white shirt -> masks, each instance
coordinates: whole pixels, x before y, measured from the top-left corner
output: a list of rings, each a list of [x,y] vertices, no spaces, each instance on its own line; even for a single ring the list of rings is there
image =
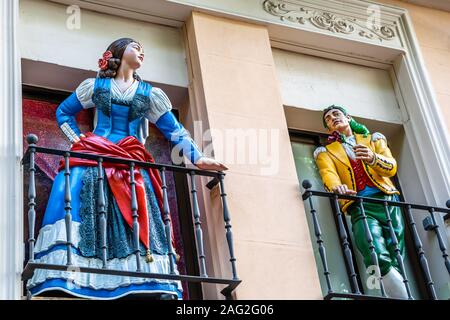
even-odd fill
[[[349,158],[350,158],[353,160],[357,159],[356,158],[356,156],[352,147],[356,145],[356,140],[354,135],[350,135],[352,136],[348,136],[345,138],[346,142],[342,144]]]
[[[150,95],[150,107],[145,117],[152,123],[156,123],[160,116],[173,108],[169,99],[162,89],[153,86]],[[95,107],[94,103],[92,101],[92,97],[94,90],[95,78],[89,78],[85,80],[77,87],[76,92],[77,97],[84,109]],[[121,91],[119,86],[115,80],[111,77],[111,98],[122,101],[131,102],[139,85],[139,81],[134,81],[134,83],[123,92]]]

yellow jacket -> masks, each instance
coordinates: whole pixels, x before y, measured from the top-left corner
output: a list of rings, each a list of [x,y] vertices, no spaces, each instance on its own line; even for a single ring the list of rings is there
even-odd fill
[[[354,173],[346,152],[341,143],[336,141],[324,147],[318,147],[314,153],[315,159],[326,190],[331,193],[333,188],[339,185],[345,184],[350,189],[357,191],[356,186]],[[390,149],[388,148],[386,139],[381,133],[375,133],[372,135],[370,134],[366,137],[360,134],[355,134],[356,143],[364,145],[368,147],[375,153],[376,159],[374,164],[370,165],[363,162],[364,169],[368,176],[374,184],[377,187],[383,192],[387,194],[399,194],[390,178],[396,174],[397,168],[397,164],[391,153]],[[343,212],[346,212],[348,207],[354,200],[339,200]]]

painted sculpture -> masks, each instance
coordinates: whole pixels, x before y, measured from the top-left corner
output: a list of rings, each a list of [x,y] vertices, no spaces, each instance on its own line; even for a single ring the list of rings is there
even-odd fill
[[[328,139],[330,143],[315,150],[314,155],[326,191],[342,194],[361,196],[394,201],[399,201],[399,193],[391,179],[396,174],[397,164],[388,147],[386,137],[378,132],[371,134],[367,127],[355,121],[343,107],[333,105],[323,110],[323,124],[331,134]],[[367,223],[373,239],[373,244],[384,286],[387,295],[395,298],[408,298],[401,271],[395,256],[394,242],[390,234],[384,204],[363,203]],[[363,217],[359,206],[355,201],[341,199],[339,203],[341,210],[351,217],[352,229],[356,244],[364,259],[365,267],[373,266],[370,247],[366,237]],[[404,255],[404,224],[400,207],[388,206],[389,214],[401,254]]]
[[[71,150],[81,152],[153,162],[153,156],[143,147],[148,134],[148,121],[154,124],[174,146],[181,149],[194,165],[201,169],[222,171],[227,169],[223,164],[202,154],[188,132],[177,120],[171,111],[172,107],[170,100],[163,91],[141,80],[136,71],[144,62],[144,49],[140,43],[130,38],[122,38],[112,42],[99,61],[99,70],[97,77],[84,80],[71,95],[58,106],[56,113],[58,125],[72,144]],[[105,299],[113,299],[132,294],[151,294],[168,295],[172,298],[182,298],[182,287],[180,281],[138,278],[81,273],[72,279],[68,272],[37,269],[26,287],[33,296],[52,290],[59,290],[78,297]],[[70,157],[70,180],[72,215],[72,261],[75,266],[95,267],[102,268],[102,259],[97,202],[98,184],[97,161]],[[121,165],[104,163],[104,188],[107,223],[107,269],[136,271],[135,249],[133,244],[130,181],[130,169]],[[141,272],[169,273],[168,241],[165,234],[162,216],[162,203],[161,180],[158,170],[135,167],[134,171],[138,206],[139,242]],[[55,178],[35,247],[35,262],[64,265],[66,261],[65,230],[64,165],[61,161],[60,171]],[[75,116],[80,110],[96,107],[95,127],[92,132],[80,133]]]

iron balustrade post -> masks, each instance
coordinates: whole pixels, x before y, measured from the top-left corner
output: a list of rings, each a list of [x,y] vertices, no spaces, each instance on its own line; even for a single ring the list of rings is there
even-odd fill
[[[411,294],[411,290],[409,284],[409,282],[407,277],[403,259],[402,255],[400,251],[398,240],[392,223],[392,219],[390,215],[388,204],[387,202],[384,202],[383,205],[385,212],[386,220],[388,225],[390,237],[392,241],[394,248],[395,255],[398,266],[399,265],[402,277],[403,277],[403,281],[408,297],[408,299],[412,300],[413,298]]]
[[[416,251],[422,271],[423,275],[424,275],[427,288],[430,295],[433,300],[437,300],[437,297],[433,282],[429,268],[428,261],[426,257],[422,242],[418,233],[416,223],[411,211],[411,205],[407,204],[405,207],[406,214],[408,219],[411,230],[413,240]]]
[[[72,265],[72,218],[71,209],[72,211],[71,202],[71,198],[70,175],[70,166],[69,164],[70,154],[66,153],[64,157],[64,165],[65,187],[65,218],[66,240],[67,264],[68,266]]]
[[[352,252],[349,245],[348,239],[348,235],[344,225],[343,219],[343,215],[339,205],[338,198],[337,194],[334,194],[333,199],[334,204],[336,209],[336,217],[338,222],[338,226],[339,234],[341,241],[341,243],[344,249],[344,256],[346,260],[349,271],[349,276],[352,286],[354,294],[361,294],[353,261],[353,257]]]
[[[323,273],[325,277],[327,288],[328,294],[333,293],[330,277],[330,273],[327,261],[326,250],[322,236],[320,225],[317,217],[317,213],[313,206],[312,197],[310,190],[312,186],[310,182],[307,180],[302,182],[302,186],[306,189],[306,197],[309,201],[310,211],[313,221],[314,230],[321,260],[324,272]]]
[[[198,256],[200,267],[200,276],[207,277],[206,266],[206,257],[204,251],[203,237],[203,233],[201,228],[200,213],[198,202],[196,185],[195,176],[196,176],[194,171],[190,171],[191,191],[192,201],[194,220],[195,230],[197,245]]]
[[[169,206],[168,201],[168,194],[167,189],[166,178],[165,174],[166,168],[162,167],[160,171],[162,184],[163,202],[163,218],[165,226],[165,231],[167,242],[168,248],[169,262],[170,274],[175,274],[174,253],[172,242],[172,237],[171,222]]]
[[[35,162],[35,155],[36,151],[35,147],[38,141],[38,137],[33,134],[29,134],[26,139],[29,146],[29,176],[28,201],[29,210],[28,211],[28,221],[29,235],[28,239],[29,247],[29,261],[34,263],[34,248],[36,239],[35,238],[36,210],[35,212],[36,203],[35,200],[36,196],[35,173],[36,173]]]
[[[439,226],[436,220],[434,208],[429,208],[429,211],[432,222],[432,228],[434,231],[438,240],[439,247],[441,252],[442,252],[442,256],[444,260],[445,265],[448,272],[450,275],[450,264],[449,257],[447,252],[447,248],[441,234]]]
[[[133,236],[134,252],[136,259],[136,271],[139,272],[141,271],[140,250],[139,234],[138,211],[138,207],[136,191],[136,187],[135,174],[134,172],[135,166],[134,162],[131,162],[129,167],[130,173],[130,177],[131,199],[131,205],[133,224],[132,222],[133,228]]]
[[[100,156],[97,161],[98,165],[97,167],[98,175],[98,202],[97,204],[99,216],[100,232],[101,241],[102,259],[102,268],[107,268],[107,228],[106,211],[106,207],[104,191],[104,182],[103,165],[103,160]]]
[[[225,221],[226,236],[230,257],[230,263],[231,263],[233,279],[238,280],[236,264],[236,259],[234,253],[233,235],[232,232],[231,220],[227,202],[227,195],[225,191],[224,182],[224,173],[220,172],[219,173],[218,179],[219,177],[220,195],[222,204],[224,223]]]
[[[379,275],[379,281],[381,293],[382,297],[386,297],[383,281],[379,265],[378,257],[376,253],[374,244],[373,243],[373,237],[370,230],[367,220],[367,216],[366,216],[362,198],[358,198],[357,202],[360,210],[361,218],[363,223],[365,236],[366,236],[366,240],[369,246],[370,253],[372,265],[376,267],[376,275]]]

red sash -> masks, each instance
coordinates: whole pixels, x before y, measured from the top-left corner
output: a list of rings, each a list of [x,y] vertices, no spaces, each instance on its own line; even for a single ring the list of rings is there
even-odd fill
[[[86,153],[103,156],[122,158],[145,162],[155,162],[152,156],[138,140],[132,136],[127,136],[115,144],[103,137],[96,135],[91,132],[86,132],[86,137],[77,142],[72,145],[71,151]],[[110,163],[104,161],[103,164],[109,185],[115,198],[124,219],[131,229],[133,221],[132,215],[131,204],[130,171],[128,164]],[[138,208],[139,238],[146,248],[150,249],[149,236],[149,222],[144,181],[137,165],[134,170],[136,192]],[[147,169],[156,196],[161,213],[163,213],[162,181],[158,169],[152,168]],[[70,167],[79,166],[98,166],[97,161],[93,160],[70,157],[69,163]],[[58,171],[64,170],[64,159],[61,159]],[[173,241],[173,231],[171,240]]]

